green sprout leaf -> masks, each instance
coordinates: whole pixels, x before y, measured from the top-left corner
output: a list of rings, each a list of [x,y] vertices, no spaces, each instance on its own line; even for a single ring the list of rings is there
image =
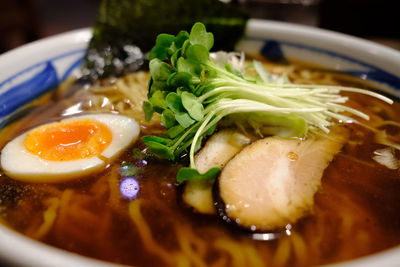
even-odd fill
[[[180,125],[175,125],[177,126],[174,126],[170,128],[169,128],[167,133],[168,137],[173,138],[174,138],[181,134],[185,131],[185,128]]]
[[[221,170],[220,168],[216,167],[210,168],[207,172],[203,174],[199,173],[199,171],[195,169],[186,167],[182,167],[178,172],[177,177],[177,182],[181,183],[188,180],[199,179],[215,179],[219,174]]]
[[[176,68],[179,73],[186,72],[184,73],[188,73],[194,76],[199,76],[203,69],[203,66],[200,65],[198,61],[194,60],[191,60],[181,57],[177,60],[177,68]]]
[[[158,112],[161,113],[166,107],[167,109],[167,104],[165,98],[166,92],[164,91],[157,91],[149,98],[149,102],[151,103],[153,109]]]
[[[168,86],[170,86],[176,88],[182,87],[185,88],[192,88],[193,84],[192,77],[193,77],[190,73],[186,72],[176,72],[172,74],[171,74],[167,82]]]
[[[189,39],[192,44],[198,44],[204,47],[209,51],[212,47],[214,43],[214,38],[212,33],[206,31],[204,24],[200,23],[195,23],[192,28],[190,34]]]
[[[178,49],[182,48],[182,47],[185,42],[185,41],[189,39],[189,35],[187,31],[180,31],[176,36],[174,40],[175,47]]]
[[[144,136],[141,138],[144,143],[151,142],[155,142],[160,144],[164,144],[164,145],[168,144],[170,140],[169,139],[158,136]]]
[[[162,112],[161,121],[163,123],[164,127],[168,129],[172,127],[176,124],[176,121],[174,112],[168,109],[166,109]]]
[[[175,118],[180,125],[185,128],[187,128],[192,125],[196,121],[187,113],[177,113],[176,115],[175,113]]]
[[[173,160],[175,159],[174,153],[171,150],[166,144],[165,140],[163,140],[159,139],[162,137],[156,138],[153,137],[155,136],[143,136],[142,139],[143,143],[150,149],[150,151],[164,159]]]
[[[156,44],[152,49],[149,54],[149,58],[150,62],[151,60],[156,58],[160,60],[164,60],[169,58],[171,53],[170,48],[173,43],[175,39],[175,36],[168,34],[161,34],[159,35],[158,35],[156,40]]]
[[[150,61],[149,65],[151,77],[156,81],[167,81],[172,72],[172,68],[166,63],[157,58],[155,58]]]
[[[371,95],[391,104],[390,99],[372,92],[360,89],[335,86],[305,85],[291,84],[286,77],[269,74],[259,62],[255,61],[249,68],[253,68],[252,76],[246,74],[245,68],[238,63],[232,64],[228,59],[217,64],[211,59],[209,52],[213,45],[214,37],[201,23],[195,23],[189,33],[182,31],[175,36],[161,35],[157,39],[153,54],[154,58],[149,63],[151,78],[149,85],[148,101],[142,105],[147,117],[151,117],[153,111],[160,113],[162,123],[168,131],[164,136],[158,137],[145,136],[142,139],[152,152],[165,159],[174,160],[180,159],[188,154],[191,166],[179,170],[177,178],[179,182],[191,179],[213,179],[219,174],[219,168],[212,168],[203,175],[196,170],[194,155],[201,147],[202,141],[207,135],[211,135],[219,125],[239,128],[245,131],[251,131],[260,137],[270,135],[304,138],[309,130],[328,132],[333,120],[355,120],[340,113],[344,111],[368,120],[367,115],[352,108],[340,104],[347,100],[338,93],[345,90]],[[243,62],[237,56],[233,62]],[[231,54],[226,52],[227,58]]]
[[[148,121],[150,121],[152,118],[154,111],[153,106],[150,102],[146,101],[144,101],[143,104],[142,108],[144,112],[145,116],[145,120]]]
[[[175,118],[178,123],[183,127],[186,128],[193,124],[195,121],[186,111],[182,103],[182,101],[181,96],[173,92],[172,92],[167,95],[166,99],[166,103],[169,108],[175,113]]]
[[[209,56],[209,50],[204,47],[204,46],[196,44],[197,45],[193,45],[188,48],[186,53],[187,59],[191,62],[198,63],[196,64],[204,63],[204,64],[210,61]]]
[[[200,121],[204,117],[203,113],[204,111],[204,107],[196,97],[196,96],[191,93],[187,92],[182,92],[181,96],[181,100],[184,107],[188,112],[191,117],[198,121]]]
[[[175,113],[181,113],[185,112],[184,108],[182,104],[181,98],[177,93],[171,92],[166,97],[166,103],[168,107],[169,108]]]

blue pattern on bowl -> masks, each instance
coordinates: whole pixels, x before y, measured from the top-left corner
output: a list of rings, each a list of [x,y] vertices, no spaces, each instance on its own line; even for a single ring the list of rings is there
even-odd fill
[[[38,95],[43,94],[55,88],[59,83],[56,70],[50,61],[43,64],[45,65],[43,70],[27,80],[17,85],[12,87],[1,95],[0,102],[0,116],[3,117],[9,114],[30,101],[36,98]]]
[[[10,120],[13,120],[16,111],[25,104],[57,87],[63,81],[75,70],[79,68],[82,63],[85,49],[79,49],[62,54],[42,62],[33,65],[11,76],[0,83],[0,129],[4,127]],[[385,84],[396,91],[400,91],[400,78],[377,67],[351,57],[327,50],[311,46],[290,42],[285,42],[254,37],[250,37],[249,41],[255,41],[260,43],[260,53],[271,61],[284,63],[290,61],[297,50],[305,51],[316,56],[318,62],[318,55],[331,58],[334,60],[340,60],[351,65],[349,69],[338,70],[339,72]],[[68,57],[75,60],[68,66],[62,66],[66,70],[61,75],[57,75],[60,71],[57,66],[57,62]],[[22,77],[26,79],[17,84],[5,89],[3,88],[9,83]],[[32,77],[26,74],[37,72]]]
[[[261,54],[262,55],[268,59],[273,62],[280,63],[286,63],[287,61],[281,47],[280,43],[278,41],[268,40],[270,41],[265,41],[264,45],[262,47],[260,52]]]
[[[392,74],[377,67],[357,59],[334,52],[314,47],[296,43],[288,42],[282,42],[274,40],[267,40],[255,38],[251,38],[257,41],[264,42],[261,49],[261,54],[270,60],[274,62],[288,62],[288,57],[284,54],[285,49],[282,47],[301,49],[306,50],[334,58],[338,58],[349,62],[359,66],[357,69],[343,70],[338,71],[352,76],[361,78],[365,80],[370,80],[385,84],[394,89],[400,91],[400,78]]]
[[[4,127],[10,120],[14,120],[15,114],[12,112],[16,112],[19,108],[46,93],[54,89],[62,82],[71,75],[72,72],[80,67],[82,63],[85,49],[80,49],[65,53],[30,66],[4,80],[0,84],[0,129]],[[59,61],[68,59],[73,60],[69,66],[63,66],[64,71],[61,75],[57,75],[63,70],[57,67]],[[12,85],[8,88],[4,88],[8,85],[12,84],[15,80],[19,80],[16,85]]]
[[[63,81],[67,79],[75,69],[77,69],[82,65],[83,61],[83,56],[79,58],[72,64],[71,65],[65,72],[61,79],[61,81]]]

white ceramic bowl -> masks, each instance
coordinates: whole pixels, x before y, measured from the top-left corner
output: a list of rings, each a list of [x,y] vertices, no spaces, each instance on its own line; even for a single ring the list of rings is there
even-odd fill
[[[400,52],[371,42],[341,34],[309,27],[277,22],[257,20],[250,20],[246,32],[246,37],[238,44],[237,48],[246,52],[259,52],[268,58],[279,60],[292,60],[301,61],[363,78],[367,80],[385,92],[396,97],[400,97]],[[20,107],[44,93],[54,88],[67,77],[74,74],[79,68],[91,35],[91,29],[81,29],[52,37],[25,45],[0,56],[0,129],[14,116]],[[113,266],[104,262],[94,260],[48,246],[25,237],[0,225],[0,262],[21,266]],[[382,267],[399,266],[400,260],[400,246],[369,256],[332,266],[378,266]]]

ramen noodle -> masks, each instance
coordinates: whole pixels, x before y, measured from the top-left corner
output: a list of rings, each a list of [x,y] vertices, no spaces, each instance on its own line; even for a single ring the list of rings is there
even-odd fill
[[[197,214],[181,201],[182,186],[175,182],[176,172],[185,162],[173,164],[151,157],[143,143],[138,139],[102,170],[81,179],[57,183],[34,183],[15,181],[0,170],[0,223],[29,237],[53,246],[83,255],[111,262],[139,266],[304,266],[326,264],[348,260],[367,255],[398,245],[400,240],[400,181],[398,168],[390,169],[373,160],[374,151],[388,147],[379,143],[377,136],[384,132],[394,143],[400,140],[398,117],[400,106],[397,102],[390,106],[368,96],[348,93],[351,100],[347,104],[369,115],[370,121],[363,121],[368,127],[353,124],[345,125],[349,132],[349,139],[324,172],[321,186],[315,195],[312,211],[297,222],[287,225],[282,231],[253,232],[231,225],[227,225],[216,216]],[[105,113],[119,114],[136,120],[140,126],[140,136],[149,134],[158,135],[164,132],[159,117],[153,117],[152,121],[146,123],[142,110],[142,103],[146,99],[149,74],[145,72],[137,72],[118,79],[102,81],[91,87],[71,92],[65,84],[50,96],[45,96],[33,103],[36,107],[29,114],[1,130],[0,148],[26,130],[73,115]],[[365,86],[362,82],[350,77],[296,65],[277,65],[265,62],[265,66],[272,73],[279,74],[286,73],[293,83]],[[398,151],[393,149],[392,158],[398,159]],[[134,172],[128,172],[133,166]]]

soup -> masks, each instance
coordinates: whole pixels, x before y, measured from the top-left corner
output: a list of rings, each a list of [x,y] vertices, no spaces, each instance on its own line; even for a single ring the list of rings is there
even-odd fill
[[[114,161],[110,161],[104,170],[77,180],[57,183],[34,183],[15,181],[0,170],[0,219],[3,224],[29,237],[59,248],[106,261],[138,266],[301,266],[326,264],[352,259],[371,254],[398,245],[400,241],[400,182],[398,168],[390,169],[374,160],[373,154],[387,148],[395,160],[398,153],[377,141],[377,136],[384,131],[394,141],[399,138],[398,117],[400,106],[397,102],[390,106],[372,97],[349,92],[350,100],[348,104],[370,115],[371,119],[365,122],[370,128],[354,124],[345,124],[350,137],[324,171],[321,185],[314,197],[314,204],[311,211],[294,223],[289,224],[283,229],[267,231],[253,231],[234,224],[228,224],[214,214],[199,214],[182,201],[183,185],[176,182],[176,174],[181,167],[188,164],[184,161],[172,164],[154,157],[140,139],[130,146]],[[103,81],[90,88],[82,88],[75,92],[65,91],[66,85],[37,101],[32,112],[1,131],[0,147],[28,129],[78,113],[119,113],[136,119],[141,126],[140,136],[149,135],[159,135],[165,132],[158,117],[146,123],[141,107],[147,93],[148,73],[138,72],[113,81]],[[283,66],[265,62],[266,68],[273,73],[288,73],[289,79],[295,83],[338,84],[365,87],[362,82],[349,77],[322,71],[298,65]]]

